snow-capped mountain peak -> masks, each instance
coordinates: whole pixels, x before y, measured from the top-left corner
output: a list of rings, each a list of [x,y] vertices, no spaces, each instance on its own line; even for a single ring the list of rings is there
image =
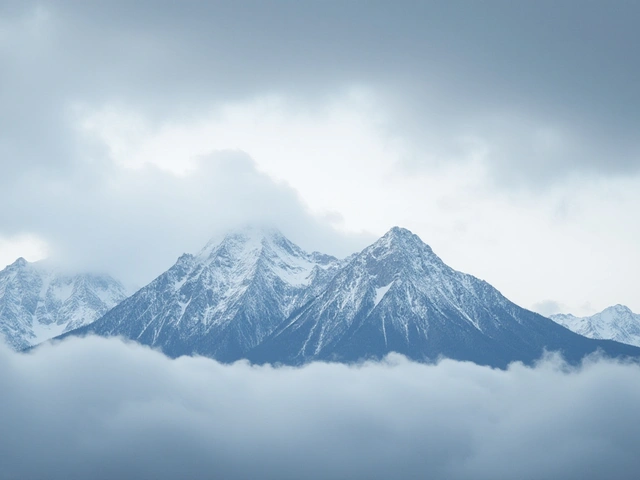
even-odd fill
[[[327,355],[340,343],[344,343],[342,354],[353,352],[352,343],[371,345],[374,341],[381,351],[396,348],[401,351],[413,344],[420,344],[430,337],[436,323],[448,322],[472,335],[478,335],[491,324],[491,316],[484,304],[491,300],[493,309],[503,308],[507,300],[485,282],[449,268],[418,236],[403,228],[394,227],[381,238],[358,254],[337,273],[324,292],[287,324],[276,331],[273,341],[280,350],[292,335],[307,335],[300,350],[291,356],[300,358]],[[356,341],[361,336],[369,339]]]
[[[106,275],[84,274],[67,274],[51,266],[45,261],[30,263],[21,257],[0,272],[0,335],[8,344],[17,349],[22,349],[40,343],[63,333],[86,325],[94,321],[126,297],[125,288],[117,281]]]
[[[591,316],[579,317],[569,314],[557,314],[549,316],[551,319],[577,333],[590,338],[599,339],[606,339],[613,340],[631,345],[640,346],[640,314],[635,314],[626,306],[618,304],[606,308],[602,311]]]
[[[260,227],[248,227],[231,232],[221,239],[214,239],[194,256],[183,255],[173,267],[124,302],[102,319],[91,329],[106,335],[123,333],[144,343],[162,347],[170,354],[182,353],[186,344],[192,345],[193,351],[211,354],[212,347],[217,358],[228,360],[241,358],[244,353],[255,346],[294,310],[314,296],[331,277],[339,262],[333,257],[305,252],[275,229]]]
[[[419,253],[423,254],[434,255],[432,249],[416,235],[407,229],[396,226],[392,228],[369,248],[377,250],[385,250],[389,252],[401,252],[404,254],[412,254]]]
[[[28,264],[27,260],[23,257],[19,257],[11,264],[8,266],[11,267],[20,268],[25,266]]]
[[[394,227],[378,240],[351,259],[350,265],[337,275],[333,282],[347,281],[350,275],[360,279],[351,287],[359,289],[359,294],[354,293],[350,298],[359,303],[374,291],[381,292],[384,288],[386,292],[396,280],[395,284],[399,286],[408,282],[423,283],[425,278],[435,275],[441,276],[446,272],[453,271],[443,263],[441,259],[433,253],[432,249],[416,235],[404,228]],[[368,292],[365,296],[364,290]]]
[[[618,304],[611,306],[604,309],[602,313],[621,315],[628,315],[633,314],[632,310],[628,307],[624,305]]]
[[[274,228],[268,227],[247,226],[242,228],[236,229],[226,234],[222,238],[216,237],[210,240],[205,246],[195,257],[205,259],[210,256],[217,250],[221,248],[226,248],[233,252],[245,250],[260,250],[266,244],[273,243],[277,243],[283,239],[286,240],[278,230]]]
[[[313,279],[313,272],[315,267],[328,267],[337,260],[333,257],[307,253],[290,241],[276,229],[267,227],[246,227],[227,234],[220,242],[212,240],[195,256],[196,262],[206,265],[210,269],[229,270],[231,276],[236,278],[256,275],[260,271],[264,272],[268,271],[285,283],[294,287],[301,287],[309,285]]]
[[[297,310],[248,355],[251,360],[261,362],[301,363],[319,359],[355,361],[365,358],[380,358],[394,350],[417,360],[433,359],[442,356],[504,366],[515,359],[530,361],[537,359],[546,350],[561,350],[569,358],[577,359],[596,348],[592,341],[574,334],[545,318],[521,308],[509,301],[488,283],[447,266],[418,236],[403,228],[394,227],[377,241],[349,259],[322,291],[301,308]],[[620,348],[601,345],[604,350]]]
[[[246,358],[252,361],[297,364],[315,360],[357,361],[366,358],[381,358],[393,350],[417,360],[434,360],[441,356],[504,367],[514,360],[533,362],[546,350],[561,350],[568,360],[576,361],[598,348],[618,355],[626,352],[640,356],[634,347],[591,340],[575,334],[550,320],[513,304],[486,282],[450,268],[417,236],[405,229],[395,227],[369,247],[343,260],[316,253],[307,253],[273,229],[256,228],[242,229],[210,242],[197,255],[182,255],[175,265],[89,326],[80,329],[73,334],[93,333],[106,336],[119,335],[159,348],[171,356],[202,354],[225,362]]]

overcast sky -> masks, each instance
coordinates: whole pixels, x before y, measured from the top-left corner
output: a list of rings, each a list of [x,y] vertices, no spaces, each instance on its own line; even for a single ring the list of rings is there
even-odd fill
[[[489,281],[517,304],[543,312],[591,313],[618,302],[640,311],[637,277],[640,266],[640,93],[639,29],[640,5],[636,2],[535,1],[349,2],[193,2],[36,2],[0,2],[0,265],[21,255],[32,261],[50,254],[79,269],[105,269],[128,284],[142,285],[170,266],[183,251],[197,251],[210,238],[238,224],[272,223],[303,247],[344,256],[363,247],[396,224],[418,233],[449,265]]]

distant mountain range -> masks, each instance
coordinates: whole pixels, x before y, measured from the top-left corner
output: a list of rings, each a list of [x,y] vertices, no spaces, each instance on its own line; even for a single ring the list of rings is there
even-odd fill
[[[231,233],[220,242],[212,242],[195,255],[184,254],[170,269],[95,321],[64,335],[84,335],[121,336],[161,349],[170,356],[199,354],[227,362],[245,358],[258,363],[268,362],[297,365],[316,360],[347,362],[380,358],[395,351],[418,361],[431,361],[444,357],[503,367],[514,361],[533,362],[546,351],[559,351],[572,363],[597,350],[611,356],[640,357],[640,349],[612,341],[590,339],[572,332],[552,320],[517,306],[486,282],[448,267],[420,238],[405,229],[395,227],[371,246],[343,260],[319,253],[307,253],[275,230],[250,228]]]
[[[577,317],[571,314],[557,314],[549,316],[551,319],[571,330],[579,334],[590,338],[599,339],[607,339],[640,347],[640,314],[633,313],[628,307],[621,305],[616,305],[607,308],[601,312],[591,316]]]
[[[31,263],[21,257],[0,272],[0,337],[13,348],[20,350],[37,344],[64,333],[94,322],[109,310],[127,297],[126,289],[110,276],[89,274],[69,275],[49,266],[44,262]]]

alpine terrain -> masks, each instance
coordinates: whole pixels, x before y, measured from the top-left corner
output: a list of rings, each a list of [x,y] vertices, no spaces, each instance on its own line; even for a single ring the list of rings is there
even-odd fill
[[[89,274],[70,275],[64,274],[42,262],[31,263],[20,258],[0,272],[0,338],[15,349],[21,350],[37,344],[66,332],[76,329],[92,322],[101,317],[111,308],[126,298],[125,288],[110,276]]]
[[[223,361],[232,361],[242,358],[294,312],[322,292],[341,264],[336,258],[318,253],[306,253],[275,230],[258,228],[247,228],[229,234],[219,243],[212,241],[196,255],[184,254],[174,266],[108,313],[96,323],[80,332],[93,332],[100,335],[120,335],[154,347],[161,347],[166,354],[173,356],[196,354],[210,356]]]
[[[540,315],[517,306],[486,282],[448,267],[420,238],[405,229],[395,227],[371,246],[344,260],[317,253],[306,253],[275,230],[251,228],[229,234],[220,242],[212,242],[196,255],[182,255],[173,267],[92,324],[71,333],[75,335],[91,333],[108,336],[118,335],[160,348],[170,356],[200,354],[226,362],[246,358],[257,363],[300,364],[315,360],[348,362],[380,358],[395,351],[418,361],[431,361],[444,357],[503,367],[514,361],[533,362],[546,351],[560,351],[568,361],[576,361],[597,350],[613,356],[627,355],[640,358],[640,349],[611,341],[585,338]]]
[[[569,314],[557,314],[549,316],[551,319],[571,330],[579,334],[590,338],[599,339],[608,339],[627,344],[634,345],[640,347],[640,314],[633,313],[628,307],[621,305],[617,305],[606,308],[601,312],[591,316],[579,317]]]
[[[626,354],[638,356],[640,351],[612,342],[597,343],[570,331],[542,316],[517,306],[486,282],[448,267],[421,239],[407,230],[395,227],[371,246],[365,249],[340,270],[322,293],[294,314],[248,356],[256,362],[280,362],[296,364],[315,359],[342,361],[353,361],[369,358],[380,358],[393,350],[418,361],[431,361],[444,357],[503,367],[515,360],[531,362],[539,358],[545,350],[561,352],[569,361],[575,361],[598,349],[613,355]]]

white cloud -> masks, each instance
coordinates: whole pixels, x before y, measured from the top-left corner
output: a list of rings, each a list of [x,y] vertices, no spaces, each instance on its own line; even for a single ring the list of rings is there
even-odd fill
[[[505,371],[449,360],[434,366],[413,363],[394,355],[383,362],[352,366],[318,363],[299,368],[255,367],[243,362],[224,366],[210,359],[185,357],[173,360],[144,347],[114,339],[89,337],[43,346],[25,355],[0,347],[0,383],[4,386],[0,404],[0,423],[8,434],[0,437],[0,478],[203,478],[325,479],[342,478],[552,479],[635,478],[640,464],[637,453],[640,391],[640,366],[593,359],[580,368],[570,368],[553,357],[532,368],[515,364]]]
[[[70,173],[65,172],[58,177],[24,177],[3,188],[3,195],[13,199],[13,207],[2,212],[0,219],[4,231],[15,232],[27,231],[46,240],[51,256],[71,269],[107,271],[128,284],[144,285],[172,265],[176,258],[184,252],[197,252],[210,239],[238,226],[254,223],[275,225],[293,240],[309,250],[322,250],[342,256],[364,247],[370,238],[365,235],[350,235],[337,233],[324,219],[310,214],[295,191],[257,171],[251,158],[241,152],[219,151],[195,160],[193,169],[180,177],[148,163],[138,168],[124,168],[108,162],[87,162]],[[22,249],[27,250],[28,244],[22,244]]]
[[[109,151],[112,162],[132,168],[154,165],[187,179],[196,169],[199,157],[212,150],[241,149],[254,159],[257,171],[292,188],[310,213],[346,233],[371,232],[379,236],[396,224],[412,229],[452,266],[488,280],[515,302],[532,309],[543,298],[558,298],[568,310],[578,311],[588,302],[599,310],[613,303],[625,303],[638,310],[631,269],[640,262],[636,239],[640,237],[640,230],[627,217],[640,200],[637,179],[578,177],[548,188],[544,192],[496,188],[485,159],[492,144],[467,138],[460,159],[432,164],[429,169],[414,167],[424,159],[439,158],[446,147],[431,135],[432,142],[413,143],[391,130],[389,113],[377,90],[353,87],[319,105],[305,105],[283,96],[262,97],[247,102],[229,103],[189,120],[158,124],[131,110],[109,108],[83,111],[78,121],[87,137],[99,140]],[[525,135],[542,144],[541,148],[561,149],[565,137],[549,126]],[[513,145],[524,133],[513,127],[521,136],[506,143],[513,156]],[[493,124],[489,129],[500,148],[500,142]]]
[[[277,181],[286,182],[304,195],[304,200],[313,212],[324,215],[339,211],[345,220],[344,228],[354,232],[368,228],[376,217],[374,212],[384,200],[379,194],[393,172],[398,155],[392,144],[400,140],[387,137],[383,128],[380,110],[374,103],[372,94],[365,89],[354,88],[341,95],[336,95],[321,106],[304,106],[280,96],[261,97],[254,101],[226,104],[190,121],[177,121],[154,125],[151,119],[145,119],[140,113],[121,108],[106,107],[98,110],[78,109],[80,130],[104,142],[108,149],[112,160],[119,164],[134,167],[150,164],[182,175],[194,168],[194,160],[214,150],[237,150],[245,152],[254,159],[259,170]],[[362,207],[363,201],[372,206],[370,214]]]
[[[29,261],[37,261],[46,258],[48,254],[48,250],[46,242],[35,236],[27,234],[22,234],[9,237],[4,237],[0,236],[0,269],[9,264],[14,262],[20,255]]]

